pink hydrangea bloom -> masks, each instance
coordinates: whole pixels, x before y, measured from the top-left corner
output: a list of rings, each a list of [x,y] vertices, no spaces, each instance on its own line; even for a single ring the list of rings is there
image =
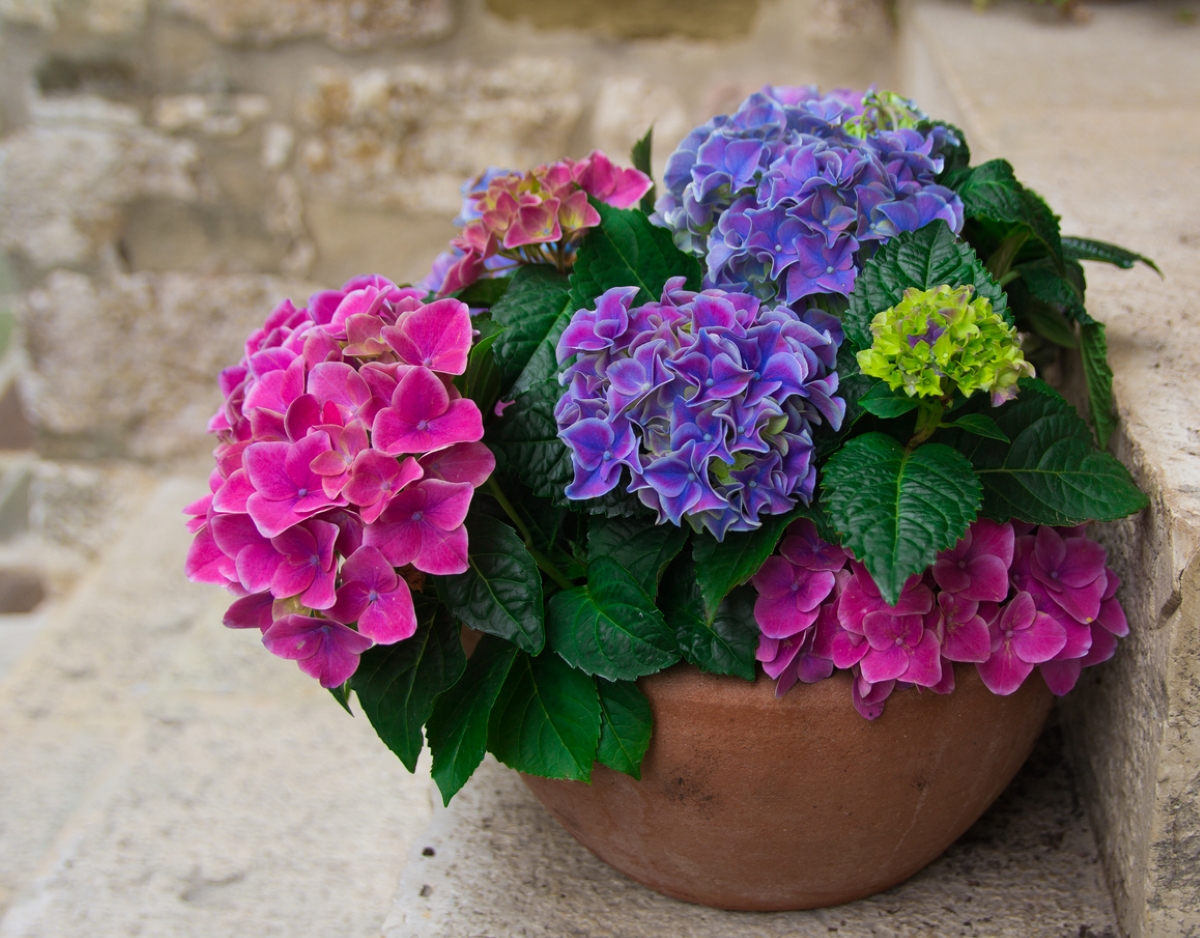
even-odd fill
[[[997,694],[1013,694],[1036,668],[1053,694],[1066,694],[1075,684],[1083,668],[1109,659],[1115,653],[1118,637],[1128,633],[1128,623],[1116,595],[1120,580],[1105,565],[1104,549],[1088,539],[1083,528],[1058,529],[978,519],[954,548],[942,552],[924,575],[909,578],[896,605],[888,607],[864,565],[850,560],[843,549],[822,541],[811,521],[795,522],[752,581],[759,593],[754,612],[761,631],[757,655],[780,697],[798,682],[820,680],[840,668],[852,673],[852,703],[864,718],[875,719],[882,713],[887,697],[898,688],[916,686],[941,694],[954,692],[956,662],[975,664],[986,686]],[[832,575],[835,581],[826,593],[822,572]]]
[[[1048,661],[1060,652],[1066,643],[1066,634],[1061,624],[1046,614],[1038,611],[1033,598],[1029,593],[1021,592],[1009,603],[991,624],[992,653],[988,660],[977,665],[979,673],[985,684],[994,694],[1007,695],[1014,693],[1029,675],[1035,665]]]
[[[753,612],[764,636],[780,639],[789,637],[805,630],[817,620],[820,604],[825,601],[833,590],[835,582],[834,574],[828,571],[812,571],[796,566],[782,556],[776,555],[768,559],[751,580],[759,594]]]
[[[224,586],[238,597],[224,618],[230,628],[260,628],[267,649],[292,660],[327,687],[341,684],[355,671],[360,655],[374,644],[389,644],[409,638],[417,628],[408,568],[432,574],[464,570],[468,539],[463,522],[475,488],[486,481],[496,462],[483,443],[479,409],[455,390],[451,377],[464,372],[473,338],[469,310],[454,298],[425,303],[426,290],[398,287],[380,276],[355,277],[340,289],[314,295],[306,309],[282,302],[247,340],[242,361],[221,373],[219,384],[226,400],[208,426],[219,437],[208,493],[184,509],[195,537],[184,566],[189,579]]]
[[[1008,571],[1012,564],[1015,537],[1011,524],[999,524],[988,519],[979,519],[970,526],[967,533],[954,548],[940,553],[932,568],[933,577],[942,590],[960,595],[964,600],[1002,602],[1008,595]]]
[[[504,266],[527,263],[551,263],[562,269],[568,268],[580,240],[588,230],[600,224],[600,215],[589,201],[589,197],[620,209],[634,206],[653,184],[650,178],[636,169],[616,168],[604,154],[596,150],[582,161],[566,160],[540,166],[523,174],[490,170],[465,188],[463,231],[451,243],[452,251],[440,257],[426,283],[443,297],[471,285],[501,259]]]

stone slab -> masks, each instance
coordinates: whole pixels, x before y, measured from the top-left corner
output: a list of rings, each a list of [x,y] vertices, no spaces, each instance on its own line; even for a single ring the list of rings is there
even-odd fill
[[[447,809],[437,808],[429,828],[416,840],[383,932],[384,938],[615,938],[827,938],[832,934],[889,938],[970,936],[974,938],[1117,938],[1116,924],[1102,879],[1092,834],[1077,801],[1069,769],[1061,756],[1061,735],[1053,728],[1044,735],[1029,762],[995,806],[940,859],[905,884],[869,899],[833,908],[791,913],[741,913],[709,909],[663,897],[623,877],[587,852],[537,803],[516,774],[489,758]]]
[[[71,594],[48,604],[18,659],[0,664],[0,828],[0,935],[4,938],[141,935],[157,938],[212,938],[227,935],[366,938],[377,934],[408,849],[431,816],[431,785],[425,764],[411,777],[377,738],[366,719],[348,717],[317,684],[262,648],[258,633],[232,632],[220,625],[228,595],[184,580],[182,566],[189,540],[178,510],[207,488],[203,476],[144,480],[133,510],[128,510],[97,563],[79,577]],[[13,637],[0,620],[0,644]]]

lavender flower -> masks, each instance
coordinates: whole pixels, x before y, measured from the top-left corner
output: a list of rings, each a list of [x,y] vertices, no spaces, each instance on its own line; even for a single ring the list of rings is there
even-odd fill
[[[719,539],[727,532],[758,528],[760,515],[780,513],[811,499],[816,479],[811,428],[826,423],[839,429],[846,406],[839,396],[835,361],[842,334],[839,321],[814,309],[800,314],[782,305],[769,309],[747,294],[709,290],[699,293],[683,290],[683,278],[668,280],[660,300],[634,307],[637,287],[612,288],[597,299],[595,310],[579,310],[558,341],[559,363],[575,358],[560,378],[568,388],[555,409],[559,435],[571,450],[576,477],[566,491],[568,498],[589,499],[612,491],[628,471],[629,488],[664,521],[707,529]]]
[[[956,233],[964,224],[960,197],[934,181],[945,165],[940,153],[959,141],[942,125],[920,130],[924,116],[912,103],[889,92],[859,94],[842,89],[821,97],[815,88],[767,87],[746,99],[733,115],[716,117],[687,136],[669,160],[653,221],[672,230],[678,247],[706,258],[705,287],[744,292],[794,305],[812,294],[851,294],[865,246],[943,218]]]

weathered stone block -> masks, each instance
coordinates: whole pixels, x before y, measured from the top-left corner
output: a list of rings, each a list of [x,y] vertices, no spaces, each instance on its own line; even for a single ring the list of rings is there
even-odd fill
[[[562,156],[581,110],[581,100],[574,90],[575,72],[569,64],[559,60],[516,58],[494,68],[477,68],[464,63],[446,66],[408,65],[359,71],[341,68],[314,68],[298,103],[299,116],[312,132],[300,147],[300,167],[305,188],[323,197],[365,207],[388,207],[455,214],[460,205],[459,188],[463,181],[491,165],[520,169]]]
[[[319,37],[337,48],[352,51],[389,43],[432,40],[445,36],[453,26],[453,10],[450,0],[170,0],[170,8],[202,23],[221,39],[230,42],[249,42],[264,45],[286,40]]]
[[[0,141],[0,215],[6,222],[0,229],[0,246],[25,257],[35,268],[81,264],[92,258],[100,245],[114,239],[122,204],[140,196],[162,196],[189,201],[197,196],[193,172],[198,153],[193,142],[175,140],[139,125],[136,110],[88,96],[60,99],[35,99],[30,108],[33,124]]]
[[[31,368],[22,377],[22,391],[36,426],[45,434],[68,439],[68,452],[95,452],[160,457],[205,447],[205,424],[221,399],[214,380],[219,370],[238,361],[245,337],[284,296],[303,304],[315,286],[256,275],[209,277],[181,273],[120,275],[99,284],[80,274],[57,270],[26,298],[23,312]]]

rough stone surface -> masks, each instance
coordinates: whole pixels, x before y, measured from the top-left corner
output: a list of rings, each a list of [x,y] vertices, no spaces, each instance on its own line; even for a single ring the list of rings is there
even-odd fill
[[[562,155],[581,109],[580,97],[571,90],[575,78],[570,64],[552,59],[516,59],[494,68],[477,68],[464,63],[447,66],[404,65],[389,69],[356,70],[324,67],[313,70],[297,107],[301,118],[313,132],[300,147],[305,184],[321,196],[356,205],[384,206],[455,215],[461,203],[461,183],[489,166],[524,168]]]
[[[351,51],[369,48],[380,44],[438,39],[447,34],[453,23],[453,8],[450,0],[169,0],[169,8],[199,21],[219,37],[228,42],[250,42],[265,45],[280,41],[316,37],[322,38],[336,48]]]
[[[995,806],[939,860],[905,884],[866,900],[834,908],[790,913],[731,913],[688,904],[660,896],[616,873],[577,844],[537,802],[514,773],[489,759],[447,809],[437,809],[431,825],[415,842],[390,915],[383,929],[385,938],[518,938],[684,936],[698,938],[824,938],[831,934],[888,938],[974,936],[981,938],[1117,938],[1111,905],[1103,887],[1095,846],[1084,816],[1075,806],[1072,779],[1060,755],[1061,737],[1050,729],[1025,768]]]
[[[33,124],[0,140],[0,246],[23,256],[39,268],[81,264],[93,258],[100,246],[115,239],[122,204],[140,196],[160,196],[183,200],[196,199],[197,192],[192,172],[198,151],[190,141],[175,140],[140,126],[136,110],[86,96],[71,99],[35,101],[31,110]]]
[[[185,582],[180,570],[190,537],[179,522],[179,507],[206,490],[203,476],[143,483],[135,511],[108,544],[101,562],[78,582],[72,596],[50,606],[22,656],[0,680],[0,935],[7,938],[57,938],[68,935],[153,935],[157,938],[209,938],[226,935],[375,937],[407,851],[431,814],[427,769],[410,777],[376,738],[365,718],[350,718],[292,664],[268,655],[255,634],[227,631],[219,624],[227,595]]]
[[[32,367],[22,377],[23,397],[36,422],[47,433],[87,441],[95,452],[164,457],[195,447],[220,399],[214,376],[239,360],[245,338],[285,296],[303,304],[316,286],[261,276],[202,277],[186,273],[118,275],[100,284],[79,273],[57,271],[28,296],[23,315]]]
[[[1088,26],[1070,26],[1023,4],[996,5],[983,16],[943,0],[921,0],[902,10],[907,87],[928,109],[963,125],[978,161],[1003,155],[1012,161],[1018,175],[1063,214],[1064,232],[1123,243],[1156,259],[1166,276],[1088,265],[1090,312],[1107,325],[1121,425],[1113,446],[1152,498],[1152,509],[1101,532],[1125,581],[1122,596],[1134,630],[1110,663],[1091,674],[1068,702],[1067,735],[1094,823],[1123,930],[1135,938],[1200,936],[1200,578],[1200,406],[1193,389],[1200,370],[1200,225],[1200,188],[1193,170],[1200,139],[1200,108],[1180,90],[1200,84],[1200,44],[1175,3],[1098,5]],[[966,47],[975,51],[968,59],[951,53]]]
[[[668,157],[676,145],[693,127],[679,94],[668,86],[653,83],[642,77],[621,76],[609,78],[600,86],[592,118],[592,133],[595,147],[617,158],[623,158],[648,129],[653,128],[652,153],[654,160],[655,177],[660,179]]]

